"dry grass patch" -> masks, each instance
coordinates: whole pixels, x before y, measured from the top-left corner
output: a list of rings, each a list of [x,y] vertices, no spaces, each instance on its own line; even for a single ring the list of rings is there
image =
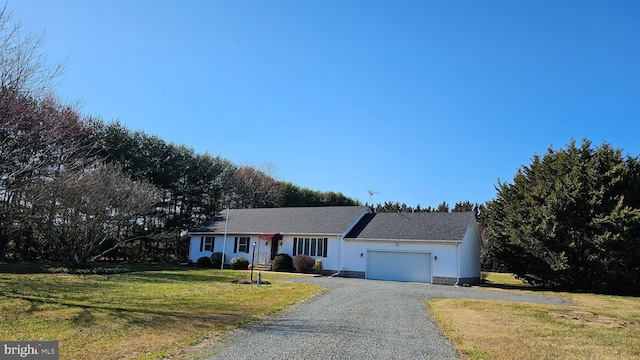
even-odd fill
[[[318,292],[320,288],[304,284],[277,281],[278,275],[263,276],[271,285],[235,285],[230,281],[247,277],[245,272],[195,269],[140,272],[112,275],[18,274],[0,274],[0,340],[60,340],[60,358],[87,359],[151,359],[177,353],[205,339],[215,337],[225,331],[241,327]]]
[[[428,305],[447,336],[453,341],[462,354],[471,359],[640,359],[640,298],[584,294],[552,293],[570,298],[578,306],[556,306],[481,300],[449,299],[431,300]]]

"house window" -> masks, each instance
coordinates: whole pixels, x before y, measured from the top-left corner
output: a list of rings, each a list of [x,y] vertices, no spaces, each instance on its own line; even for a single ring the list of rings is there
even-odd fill
[[[234,247],[234,253],[249,253],[249,251],[250,237],[237,237],[235,238]]]
[[[201,237],[200,250],[200,252],[207,251],[213,251],[214,241],[214,237]]]
[[[303,254],[308,255],[314,257],[327,257],[327,246],[328,238],[294,238],[294,244],[293,255]]]

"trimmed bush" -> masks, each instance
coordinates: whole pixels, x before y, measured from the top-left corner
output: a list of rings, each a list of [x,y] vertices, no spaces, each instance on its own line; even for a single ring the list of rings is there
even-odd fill
[[[293,259],[293,265],[297,272],[305,273],[312,269],[315,264],[315,260],[311,257],[307,255],[303,254],[298,254],[300,255],[296,255]]]
[[[280,253],[275,256],[272,265],[272,270],[275,271],[284,272],[288,272],[292,270],[293,268],[293,262],[292,258],[288,254]]]
[[[212,266],[215,268],[221,268],[222,265],[224,260],[224,254],[221,252],[216,252],[211,255]]]
[[[319,273],[321,273],[323,269],[323,266],[322,259],[317,259],[315,260],[315,264],[314,266],[315,270]]]
[[[212,267],[213,264],[212,263],[211,258],[205,256],[203,257],[198,258],[196,263],[198,267]]]
[[[234,270],[247,270],[249,266],[249,261],[246,259],[242,257],[234,257],[231,261],[231,265]]]

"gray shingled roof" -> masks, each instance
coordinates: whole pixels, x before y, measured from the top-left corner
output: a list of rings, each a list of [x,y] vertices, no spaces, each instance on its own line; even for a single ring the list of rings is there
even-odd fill
[[[368,214],[344,237],[355,239],[400,240],[444,240],[457,241],[462,240],[471,221],[474,221],[474,214],[470,212],[455,212],[451,213],[439,212],[420,212],[416,213],[384,213]]]
[[[228,233],[234,234],[249,234],[267,232],[278,232],[284,234],[343,234],[363,214],[369,210],[366,206],[336,206],[334,207],[301,207],[277,208],[231,209],[229,212]],[[189,231],[191,233],[203,233],[222,234],[225,230],[225,225],[226,209]]]

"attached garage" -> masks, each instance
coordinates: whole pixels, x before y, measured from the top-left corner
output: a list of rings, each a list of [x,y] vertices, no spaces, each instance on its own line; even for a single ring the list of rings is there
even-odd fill
[[[367,255],[367,264],[366,277],[370,279],[432,283],[431,268],[431,253],[415,252],[379,251],[368,250]]]

